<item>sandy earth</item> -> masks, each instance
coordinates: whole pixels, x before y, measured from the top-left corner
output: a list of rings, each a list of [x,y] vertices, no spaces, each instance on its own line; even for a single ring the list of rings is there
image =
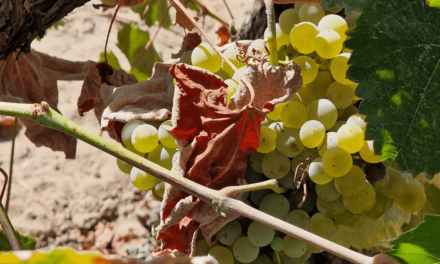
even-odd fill
[[[80,141],[78,143],[76,160],[66,160],[63,153],[53,152],[47,148],[36,148],[25,136],[22,128],[17,137],[15,152],[14,170],[9,215],[14,226],[19,232],[37,237],[37,248],[49,249],[54,247],[67,246],[77,249],[99,249],[106,253],[114,253],[141,258],[145,258],[158,245],[150,233],[150,227],[158,218],[158,203],[149,192],[140,191],[133,187],[128,177],[117,169],[115,158]],[[102,12],[94,9],[89,2],[66,17],[67,24],[57,29],[50,29],[41,42],[34,41],[32,47],[38,51],[69,60],[98,60],[99,54],[103,49],[112,11]],[[80,118],[77,112],[76,104],[81,88],[82,82],[72,82],[60,81],[58,84],[60,93],[58,106],[64,116],[93,132],[99,133],[99,124],[92,113]],[[170,58],[172,52],[176,53],[179,49],[184,33],[180,27],[174,26],[168,31],[162,29],[154,44],[165,60]],[[129,63],[116,46],[118,29],[130,21],[139,22],[139,16],[128,10],[122,9],[114,26],[110,36],[108,49],[114,52],[123,68],[129,69]],[[238,28],[250,13],[254,1],[248,0],[227,0],[235,19],[235,24]],[[11,142],[0,138],[0,166],[8,172],[9,169]],[[218,15],[230,23],[231,19],[222,0],[207,1]],[[208,31],[211,40],[218,42],[218,38],[214,32],[219,25],[207,16],[204,22],[204,28]],[[154,25],[150,30],[150,35],[158,29]],[[148,29],[141,21],[141,29]],[[173,21],[174,11],[171,11]],[[104,137],[110,139],[104,132]]]

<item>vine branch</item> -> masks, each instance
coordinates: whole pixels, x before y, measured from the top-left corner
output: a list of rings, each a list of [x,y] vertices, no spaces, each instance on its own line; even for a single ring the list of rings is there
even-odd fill
[[[13,129],[12,134],[12,142],[10,158],[9,177],[9,179],[7,189],[7,193],[5,207],[6,212],[8,212],[9,206],[9,202],[11,193],[12,183],[12,178],[14,161],[15,143],[16,134],[18,118],[15,118],[14,121]],[[1,202],[1,198],[0,200]]]
[[[275,14],[273,4],[273,0],[264,0],[265,5],[266,9],[267,19],[267,32],[268,30],[267,38],[265,38],[267,45],[269,53],[269,61],[272,66],[278,66],[278,55],[277,48],[276,35],[276,31]]]

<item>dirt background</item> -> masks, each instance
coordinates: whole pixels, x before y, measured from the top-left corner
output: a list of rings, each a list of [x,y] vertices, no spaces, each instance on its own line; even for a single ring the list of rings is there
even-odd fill
[[[20,129],[16,139],[14,170],[9,215],[14,227],[21,233],[36,237],[37,247],[45,250],[65,246],[80,250],[87,249],[97,249],[107,254],[117,254],[144,259],[158,246],[150,231],[153,224],[158,218],[159,207],[160,203],[153,198],[151,192],[139,191],[131,183],[128,176],[118,170],[115,158],[78,140],[76,160],[66,160],[63,153],[53,152],[47,148],[37,148],[24,135],[24,129]],[[112,10],[104,12],[94,9],[90,2],[64,18],[66,24],[57,29],[51,28],[40,42],[34,41],[31,48],[44,53],[72,61],[98,60],[103,49],[110,21]],[[77,112],[77,99],[81,90],[82,82],[59,81],[59,108],[65,117],[93,132],[100,133],[99,125],[92,112],[81,118]],[[154,42],[155,49],[160,52],[164,60],[170,59],[172,53],[178,52],[185,31],[177,26],[172,26],[169,31],[162,29]],[[113,51],[119,59],[122,68],[129,69],[129,63],[116,46],[118,30],[126,23],[135,22],[144,30],[148,28],[131,9],[121,9],[110,36],[108,50]],[[235,18],[235,26],[239,27],[250,14],[253,4],[252,0],[226,0]],[[0,137],[0,167],[9,172],[11,141]],[[231,22],[231,18],[222,0],[204,0],[208,7],[226,21]],[[218,23],[207,16],[204,20],[204,28],[209,34],[210,39],[218,43],[218,38],[214,32],[219,27]],[[157,30],[157,25],[149,29],[151,34]],[[171,10],[170,14],[173,22],[175,12]],[[105,132],[103,138],[110,139]]]

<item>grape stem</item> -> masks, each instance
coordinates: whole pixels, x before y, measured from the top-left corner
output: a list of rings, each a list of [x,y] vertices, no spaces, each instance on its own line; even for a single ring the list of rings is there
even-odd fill
[[[288,189],[284,187],[280,187],[277,183],[277,180],[271,179],[273,180],[269,180],[252,184],[243,185],[237,186],[233,186],[227,187],[221,190],[226,196],[232,196],[233,194],[242,193],[259,190],[266,189],[270,189],[274,191],[276,193],[283,193],[287,191]]]
[[[265,5],[266,9],[267,19],[267,35],[265,39],[265,41],[267,45],[269,53],[269,56],[268,54],[270,64],[275,67],[278,66],[278,56],[276,38],[276,31],[275,14],[273,4],[273,0],[264,0]]]
[[[219,191],[213,190],[174,173],[146,159],[135,154],[116,143],[108,141],[67,119],[49,107],[47,103],[43,102],[39,104],[24,104],[0,102],[0,114],[30,119],[43,126],[61,131],[81,140],[154,176],[163,181],[172,185],[189,194],[199,198],[203,201],[227,213],[236,213],[271,227],[279,231],[336,255],[354,263],[365,264],[375,264],[374,259],[356,252],[318,236],[305,230],[262,212],[248,205],[243,202],[232,198],[228,196],[228,187]],[[5,214],[2,206],[0,206],[0,220],[5,220]]]

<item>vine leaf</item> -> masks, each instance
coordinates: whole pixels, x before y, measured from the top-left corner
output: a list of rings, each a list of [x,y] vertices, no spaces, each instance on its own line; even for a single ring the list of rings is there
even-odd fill
[[[360,105],[360,113],[366,115],[368,124],[366,134],[366,138],[375,140],[375,150],[382,153],[382,160],[387,163],[396,162],[402,171],[406,171],[414,175],[425,172],[428,179],[432,178],[434,174],[440,172],[440,138],[439,134],[440,114],[440,92],[440,10],[426,6],[422,0],[404,0],[397,2],[388,2],[368,0],[363,6],[362,14],[357,21],[357,25],[347,42],[347,47],[354,50],[349,63],[348,77],[354,81],[360,83],[356,91],[357,95],[365,100]]]
[[[165,20],[162,26],[166,29],[170,29],[169,28],[171,24],[171,20],[169,16],[168,5],[166,0],[150,0],[148,1],[144,1],[145,3],[138,7],[132,8],[133,11],[139,14],[140,18],[144,20],[146,24],[150,27],[154,25],[156,21],[160,22],[164,16],[168,16]]]
[[[114,70],[118,70],[122,69],[119,63],[119,61],[115,54],[111,51],[109,52],[107,52],[107,59],[108,63]],[[105,62],[104,52],[101,52],[100,54],[100,58],[98,62],[101,63],[101,62]]]
[[[247,102],[241,107],[228,108],[226,104],[227,90],[227,85],[215,75],[199,68],[182,64],[176,64],[172,66],[170,72],[176,83],[172,116],[172,128],[168,127],[169,133],[175,138],[178,145],[181,149],[181,154],[178,161],[174,165],[172,171],[200,184],[216,190],[229,186],[245,184],[244,175],[247,164],[247,156],[254,152],[258,147],[259,141],[260,125],[266,114],[273,110],[274,102],[285,102],[302,87],[302,79],[299,74],[300,68],[290,63],[287,69],[270,66],[268,59],[264,58],[261,62],[255,62],[255,66],[246,71],[248,77],[260,99],[253,106],[249,105],[250,99],[244,91],[236,98],[237,102]],[[175,253],[194,254],[196,231],[200,228],[206,240],[213,243],[213,236],[222,226],[236,218],[237,214],[229,213],[223,218],[212,205],[207,204],[175,187],[167,184],[165,193],[161,208],[161,223],[158,227],[158,240],[162,241],[162,246],[153,253],[157,255]],[[255,82],[271,76],[274,82],[264,89],[273,91],[268,93],[258,90],[263,87]]]
[[[171,5],[176,8],[176,20],[175,24],[179,24],[182,28],[187,29],[190,31],[194,28],[194,26],[188,18],[184,12],[182,12],[178,7],[177,9],[173,1],[171,1]],[[186,6],[183,0],[178,0],[180,1],[182,5]],[[198,18],[196,17],[193,18],[197,21],[198,21]]]
[[[52,108],[59,112],[57,107],[58,101],[58,93],[57,80],[83,80],[90,68],[97,64],[91,61],[83,62],[73,62],[52,57],[45,54],[34,51],[28,54],[22,54],[17,58],[19,52],[18,50],[6,59],[0,62],[0,71],[2,74],[0,78],[0,101],[23,103],[40,103],[43,101],[47,102]],[[76,139],[62,132],[48,128],[42,127],[32,120],[20,118],[20,123],[27,128],[25,134],[37,147],[45,146],[50,148],[55,151],[63,151],[68,159],[74,159],[76,150]]]
[[[174,59],[180,58],[184,53],[185,52],[194,50],[202,41],[201,40],[201,36],[197,33],[190,33],[186,35],[183,40],[180,51],[176,54],[172,54],[171,58],[172,57]]]
[[[440,8],[440,0],[426,0],[426,4],[432,7]]]
[[[228,43],[229,37],[230,39],[231,34],[227,26],[223,24],[215,33],[220,37],[220,44],[219,42],[218,46],[223,46]]]
[[[23,247],[23,249],[27,250],[31,250],[35,249],[36,243],[36,242],[35,238],[29,236],[21,235],[17,230],[16,232],[19,237],[20,241],[20,242]],[[12,248],[6,236],[3,231],[4,230],[0,230],[0,251],[8,251],[12,250]]]
[[[362,11],[362,7],[365,3],[368,0],[322,0],[322,4],[324,8],[334,8],[336,7],[345,8],[345,13],[348,14],[359,11]]]
[[[392,241],[393,248],[394,249],[386,253],[404,264],[411,264],[422,263],[431,264],[440,262],[440,253],[439,249],[440,245],[439,239],[440,235],[440,216],[436,215],[425,215],[424,220],[418,227],[403,234],[398,238]]]

